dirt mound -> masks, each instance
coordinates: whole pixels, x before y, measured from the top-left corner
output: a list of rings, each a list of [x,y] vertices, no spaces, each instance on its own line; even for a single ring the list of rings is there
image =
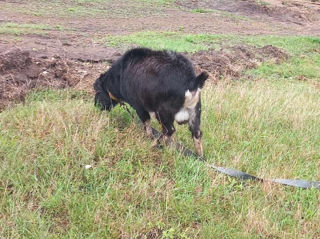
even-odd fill
[[[274,1],[265,1],[243,0],[238,1],[230,0],[204,1],[184,0],[177,0],[175,3],[184,8],[191,9],[195,9],[199,8],[210,9],[228,12],[238,14],[242,16],[246,16],[272,19],[277,21],[284,22],[289,22],[301,25],[308,21],[313,21],[319,19],[319,10],[310,7],[299,2],[291,1],[283,1],[279,4],[274,4]]]
[[[70,87],[83,90],[92,91],[92,85],[96,78],[103,72],[107,70],[108,66],[103,62],[99,63],[76,61],[62,58],[58,56],[48,58],[32,56],[28,50],[13,49],[0,54],[0,110],[14,102],[23,101],[26,94],[33,89],[40,89],[49,88],[60,89]],[[194,63],[197,71],[204,70],[208,71],[211,75],[213,80],[218,80],[222,78],[234,79],[239,78],[246,69],[254,68],[264,61],[267,60],[276,62],[280,62],[288,57],[286,53],[273,46],[266,46],[259,48],[251,46],[238,46],[234,47],[225,47],[218,51],[214,50],[199,52],[189,56]]]
[[[17,49],[13,49],[0,54],[0,110],[14,101],[23,101],[26,94],[32,89],[47,88],[51,88],[60,89],[68,87],[87,88],[92,88],[92,83],[97,76],[103,71],[105,70],[106,66],[102,64],[92,66],[92,64],[79,62],[63,59],[58,56],[47,59],[45,58],[37,58],[31,57],[30,52]]]
[[[272,61],[278,63],[288,58],[287,54],[281,50],[273,46],[269,45],[260,48],[249,46],[239,46],[228,48],[223,48],[218,51],[214,50],[198,52],[190,56],[197,70],[205,70],[209,72],[214,81],[216,81],[222,78],[228,78],[232,79],[239,78],[246,69],[251,69],[256,67],[263,62],[267,60]]]

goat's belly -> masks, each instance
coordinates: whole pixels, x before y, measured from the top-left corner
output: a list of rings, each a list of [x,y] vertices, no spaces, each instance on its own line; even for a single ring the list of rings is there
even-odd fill
[[[190,115],[187,109],[183,108],[182,108],[179,112],[175,114],[175,121],[179,123],[179,124],[183,124],[188,122],[189,120]]]

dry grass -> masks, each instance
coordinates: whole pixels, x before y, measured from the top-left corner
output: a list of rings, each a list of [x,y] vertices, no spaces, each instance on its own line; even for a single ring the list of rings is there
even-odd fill
[[[42,238],[46,237],[113,238],[207,238],[211,237],[248,238],[309,238],[317,238],[320,234],[317,224],[319,219],[319,191],[294,189],[281,186],[249,182],[243,183],[215,173],[191,158],[185,158],[169,149],[157,150],[151,147],[152,143],[124,110],[117,108],[109,114],[100,112],[93,107],[91,97],[71,91],[50,91],[30,94],[25,104],[2,112],[0,116],[0,157],[4,159],[1,168],[0,233],[4,238],[21,237]],[[238,167],[263,176],[317,178],[318,159],[316,155],[319,144],[310,140],[320,134],[312,126],[318,124],[316,101],[320,100],[313,88],[304,84],[289,85],[276,82],[252,82],[222,83],[215,86],[209,84],[203,94],[204,109],[203,118],[204,138],[207,157],[215,164]],[[177,136],[187,144],[192,144],[187,128],[179,127]],[[281,130],[277,123],[289,121],[296,122]],[[271,156],[285,157],[288,148],[290,153],[285,162],[277,160]],[[308,156],[308,164],[296,158]],[[280,138],[281,134],[287,135],[290,142]],[[310,114],[303,110],[305,107],[315,114]],[[85,165],[91,165],[92,169],[85,169]],[[314,152],[308,152],[312,145]],[[275,144],[265,143],[273,140]],[[304,125],[296,127],[299,122]]]

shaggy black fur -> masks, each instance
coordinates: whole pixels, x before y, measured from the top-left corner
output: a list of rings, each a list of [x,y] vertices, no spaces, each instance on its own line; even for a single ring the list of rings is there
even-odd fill
[[[204,72],[197,76],[195,74],[191,63],[187,58],[180,54],[169,51],[155,51],[144,48],[137,48],[128,51],[119,59],[114,63],[108,71],[100,75],[94,84],[94,88],[96,92],[95,99],[95,104],[103,110],[110,110],[120,102],[126,102],[135,109],[140,119],[144,123],[150,119],[149,112],[155,112],[157,118],[161,123],[163,127],[163,133],[168,136],[171,136],[175,130],[173,125],[175,114],[183,107],[185,100],[185,94],[187,90],[195,92],[198,89],[203,87],[205,81],[209,76]],[[195,120],[199,130],[200,118],[201,107],[200,98],[197,107],[198,114],[199,119]],[[201,134],[191,130],[194,136]],[[114,99],[110,98],[110,94],[115,97]]]

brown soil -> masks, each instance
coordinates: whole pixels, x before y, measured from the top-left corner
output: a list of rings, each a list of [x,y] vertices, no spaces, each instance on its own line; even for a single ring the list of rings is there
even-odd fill
[[[98,61],[96,62],[86,62],[82,59],[73,60],[69,58],[62,58],[59,56],[46,57],[39,53],[33,55],[29,51],[17,49],[11,49],[0,54],[0,110],[14,102],[23,101],[26,94],[33,89],[42,89],[49,88],[60,89],[70,87],[83,90],[92,91],[92,84],[99,74],[108,69],[107,65]],[[277,48],[272,46],[267,46],[260,48],[245,46],[237,46],[239,47],[226,48],[219,51],[212,50],[199,52],[188,57],[193,61],[197,71],[207,70],[214,81],[223,78],[239,78],[245,69],[253,68],[267,59],[278,62],[287,58],[286,54]],[[112,58],[107,59],[111,62],[121,54],[117,54]]]
[[[202,70],[208,71],[211,75],[211,77],[215,82],[222,78],[226,79],[235,79],[239,78],[246,69],[251,69],[256,67],[263,62],[267,60],[279,63],[280,62],[288,58],[287,54],[281,50],[271,45],[268,45],[260,48],[249,46],[240,46],[229,48],[224,48],[219,51],[214,50],[206,51],[202,51],[194,54],[190,57],[194,63],[198,72]]]
[[[293,23],[303,25],[308,21],[315,21],[319,20],[320,9],[318,5],[311,2],[308,4],[303,4],[297,1],[281,1],[281,4],[277,3],[277,1],[267,1],[241,0],[237,1],[231,0],[204,1],[184,0],[177,0],[176,3],[182,7],[189,9],[198,9],[196,8],[209,9],[223,11],[238,14],[242,16],[247,16],[266,19],[270,20],[274,20],[282,22]]]
[[[14,102],[19,101],[23,101],[26,94],[33,89],[40,89],[49,88],[60,89],[69,87],[73,87],[79,89],[83,89],[92,90],[91,86],[94,79],[103,71],[107,69],[107,67],[104,63],[90,64],[63,58],[58,56],[47,58],[48,57],[38,58],[32,57],[29,51],[25,51],[18,49],[11,49],[11,50],[0,53],[0,110]]]

